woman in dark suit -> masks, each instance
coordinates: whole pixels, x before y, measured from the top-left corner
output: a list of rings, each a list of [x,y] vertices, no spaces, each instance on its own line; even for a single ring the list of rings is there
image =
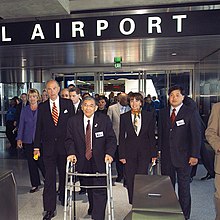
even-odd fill
[[[155,118],[153,112],[141,111],[141,108],[143,104],[143,96],[139,93],[132,93],[130,96],[130,104],[131,110],[125,113],[120,116],[120,123],[119,146],[119,156],[120,160],[125,166],[125,175],[127,187],[128,191],[129,203],[132,204],[133,192],[134,182],[134,178],[135,174],[147,174],[147,172],[150,160],[152,159],[152,161],[156,160],[157,152],[155,145]]]
[[[44,179],[45,177],[45,169],[43,163],[42,157],[37,158],[33,158],[34,147],[33,143],[35,135],[38,109],[38,101],[40,97],[38,90],[34,89],[30,89],[28,92],[28,97],[30,104],[23,108],[22,108],[19,125],[17,139],[17,146],[20,148],[24,148],[26,157],[27,158],[30,177],[32,187],[30,191],[30,193],[34,193],[38,190],[38,186],[41,185],[39,172],[39,168],[41,172]]]

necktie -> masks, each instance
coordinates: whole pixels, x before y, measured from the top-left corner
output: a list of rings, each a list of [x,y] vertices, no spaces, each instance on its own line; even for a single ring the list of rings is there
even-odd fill
[[[55,102],[53,102],[52,112],[52,116],[55,126],[57,126],[58,120],[58,112],[57,108],[55,104]]]
[[[135,132],[137,132],[138,127],[138,123],[139,113],[135,113],[134,115],[134,119],[133,124]]]
[[[85,156],[87,160],[90,160],[92,157],[91,141],[91,129],[90,120],[88,120],[88,124],[87,124],[85,137],[86,147],[86,151]]]
[[[172,111],[171,118],[170,116],[171,120],[171,124],[173,128],[174,125],[175,119],[176,118],[176,114],[175,113],[176,109],[174,108]]]

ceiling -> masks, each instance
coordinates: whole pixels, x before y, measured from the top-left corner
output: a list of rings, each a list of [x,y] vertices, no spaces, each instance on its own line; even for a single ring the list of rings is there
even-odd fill
[[[198,36],[195,37],[150,38],[127,40],[86,42],[74,43],[45,44],[31,45],[5,46],[0,46],[0,67],[5,73],[9,70],[21,68],[40,69],[45,69],[57,73],[70,73],[76,71],[82,72],[95,71],[115,71],[113,64],[113,60],[115,56],[122,56],[123,60],[123,66],[122,70],[141,69],[147,68],[150,69],[163,69],[167,66],[174,68],[189,68],[193,65],[216,51],[220,49],[220,36]],[[187,3],[193,4],[210,3],[219,3],[219,1],[206,1],[196,0],[192,1],[188,0],[181,1],[171,0],[155,0],[145,1],[139,0],[135,1],[127,0],[108,0],[104,1],[96,0],[37,0],[0,0],[1,5],[0,12],[1,22],[10,22],[18,20],[30,20],[35,18],[45,16],[49,18],[54,18],[54,16],[67,17],[72,17],[83,11],[83,13],[94,13],[94,10],[101,10],[98,12],[102,14],[102,10],[121,9],[124,7],[128,8],[144,6],[151,7],[158,5],[170,4],[184,4],[184,11]],[[186,9],[190,10],[191,6]],[[176,52],[175,56],[171,55]]]

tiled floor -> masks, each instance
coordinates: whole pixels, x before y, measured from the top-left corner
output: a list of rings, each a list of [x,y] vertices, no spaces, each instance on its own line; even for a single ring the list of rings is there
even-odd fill
[[[29,193],[30,187],[29,176],[28,174],[27,163],[23,156],[21,151],[18,156],[15,155],[11,156],[7,150],[8,143],[5,138],[0,138],[0,169],[13,170],[15,177],[16,181],[18,190],[18,212],[19,220],[37,220],[42,219],[42,214],[43,210],[42,205],[42,197],[43,187],[38,192],[31,194]],[[206,174],[206,172],[203,165],[199,165],[197,175],[191,184],[192,203],[192,207],[191,220],[214,220],[214,212],[213,195],[214,191],[213,180],[201,181],[200,178]],[[124,218],[131,209],[131,207],[128,203],[127,194],[126,190],[121,183],[116,183],[116,186],[113,186],[114,209],[115,215],[115,220],[123,220]],[[89,216],[86,215],[88,207],[87,199],[86,195],[77,195],[77,219],[89,219]],[[59,220],[63,219],[63,205],[62,207],[58,201],[57,203],[57,215],[53,220]]]

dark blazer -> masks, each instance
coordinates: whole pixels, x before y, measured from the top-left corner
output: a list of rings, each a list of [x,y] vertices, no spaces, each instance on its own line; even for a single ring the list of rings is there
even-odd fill
[[[28,144],[32,144],[34,140],[36,128],[37,118],[38,113],[38,109],[36,110],[34,114],[33,113],[30,107],[30,105],[25,106],[27,107],[22,108],[21,113],[20,120],[17,137],[17,138],[15,139],[20,140],[24,143]]]
[[[136,156],[137,151],[140,157],[142,155],[145,159],[149,159],[157,156],[157,151],[155,145],[156,145],[155,136],[155,118],[152,112],[142,111],[141,112],[141,129],[139,135],[137,136],[134,129],[132,122],[131,111],[128,111],[120,116],[120,123],[119,144],[119,159],[130,159],[138,157]]]
[[[74,115],[78,114],[82,114],[83,113],[81,108],[82,102],[82,100],[80,100],[80,102],[78,106],[76,111],[75,112],[75,107],[73,103],[73,109],[74,109],[73,113]]]
[[[21,101],[16,107],[16,116],[15,114],[16,127],[19,127],[20,117],[22,109],[23,109],[22,106],[23,103]],[[28,100],[25,107],[29,105],[29,101]]]
[[[170,107],[165,108],[160,110],[159,114],[158,135],[159,139],[158,140],[158,146],[161,151],[161,164],[172,163],[176,167],[183,167],[188,164],[189,158],[191,157],[200,158],[201,135],[200,122],[196,112],[197,111],[183,104],[178,113],[176,117],[176,120],[173,128],[171,128],[170,111]]]
[[[115,153],[117,145],[116,141],[116,137],[114,133],[110,119],[107,115],[101,113],[95,112],[93,121],[92,134],[92,153],[99,173],[105,172],[105,164],[104,160],[106,153],[113,157]],[[77,170],[81,173],[86,159],[85,154],[86,149],[85,140],[84,124],[83,120],[84,114],[77,114],[69,119],[67,126],[67,134],[65,144],[66,142],[67,155],[76,155],[77,159]],[[103,135],[99,137],[95,137],[98,132],[103,132]]]
[[[47,156],[51,155],[55,152],[59,154],[60,155],[66,155],[65,145],[65,141],[67,122],[69,117],[73,116],[73,105],[71,100],[60,98],[59,102],[60,106],[60,110],[58,122],[57,126],[54,125],[54,123],[51,112],[49,100],[39,104],[38,111],[38,116],[36,130],[34,145],[37,148],[41,148],[41,144],[43,147],[43,152],[45,156]]]

